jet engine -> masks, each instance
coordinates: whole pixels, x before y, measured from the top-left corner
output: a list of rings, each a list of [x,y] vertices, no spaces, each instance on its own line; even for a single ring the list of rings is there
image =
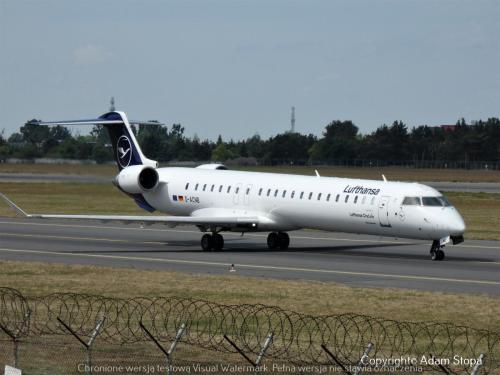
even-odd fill
[[[122,169],[120,172],[115,178],[114,184],[127,193],[134,194],[143,193],[155,189],[159,183],[159,176],[157,171],[153,167],[142,165],[135,165]]]

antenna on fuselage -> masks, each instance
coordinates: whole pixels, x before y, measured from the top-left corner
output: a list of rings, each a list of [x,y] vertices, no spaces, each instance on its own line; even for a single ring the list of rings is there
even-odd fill
[[[387,182],[387,180],[384,174],[382,174],[383,181],[386,182]]]
[[[318,171],[318,170],[315,169],[316,178],[317,177],[321,177]]]

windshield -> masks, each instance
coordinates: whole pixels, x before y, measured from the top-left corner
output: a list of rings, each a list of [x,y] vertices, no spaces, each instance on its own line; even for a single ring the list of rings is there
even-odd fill
[[[452,206],[451,205],[448,200],[444,197],[442,196],[438,196],[440,197],[422,197],[422,202],[424,206],[446,207]]]
[[[402,204],[405,205],[421,205],[420,197],[405,197]]]

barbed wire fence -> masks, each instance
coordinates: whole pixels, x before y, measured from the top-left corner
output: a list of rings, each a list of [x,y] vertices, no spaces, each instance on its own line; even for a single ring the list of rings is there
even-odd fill
[[[99,342],[122,348],[134,348],[144,359],[151,358],[152,339],[170,360],[167,351],[162,349],[162,345],[181,342],[193,348],[243,358],[255,367],[265,358],[281,363],[319,365],[337,364],[344,372],[355,374],[361,358],[414,358],[463,359],[460,363],[442,364],[438,363],[420,364],[424,370],[448,373],[474,374],[481,370],[484,374],[496,373],[500,367],[500,333],[447,323],[431,322],[404,322],[354,314],[313,316],[285,310],[274,306],[244,304],[240,305],[225,305],[207,301],[172,297],[122,299],[88,294],[58,293],[34,297],[25,297],[18,290],[0,287],[0,328],[5,334],[4,344],[11,340],[12,363],[17,365],[20,345],[36,345],[38,338],[46,338],[45,345],[48,349],[60,342],[80,340],[83,352],[87,351],[89,364],[92,344],[97,336]],[[79,360],[85,362],[83,354]]]

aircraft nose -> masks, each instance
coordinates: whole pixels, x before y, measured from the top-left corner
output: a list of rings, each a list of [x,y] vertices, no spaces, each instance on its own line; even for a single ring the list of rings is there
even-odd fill
[[[465,231],[466,227],[465,223],[463,219],[459,213],[455,212],[450,219],[449,224],[450,235],[462,235]]]

